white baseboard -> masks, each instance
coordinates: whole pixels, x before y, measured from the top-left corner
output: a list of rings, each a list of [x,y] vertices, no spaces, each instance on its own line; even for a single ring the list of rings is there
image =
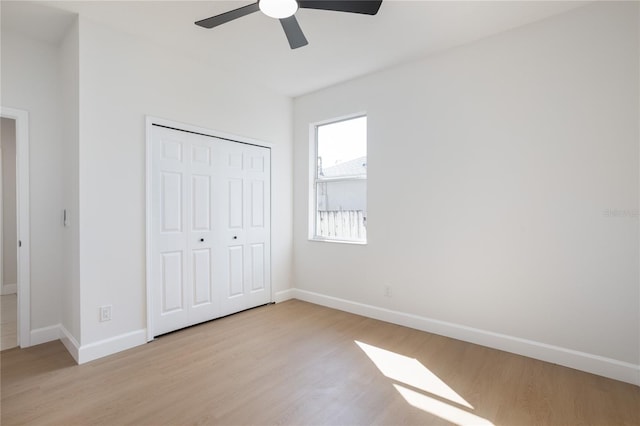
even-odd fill
[[[6,295],[13,294],[17,293],[17,284],[13,283],[15,284],[6,284],[2,285],[0,291],[0,295]]]
[[[56,340],[60,340],[77,363],[81,364],[106,356],[146,343],[146,330],[139,330],[89,344],[85,345],[80,345],[71,333],[61,324],[54,325],[42,328],[31,331],[31,345],[36,345]]]
[[[68,351],[77,363],[79,363],[79,349],[80,345],[70,332],[62,325],[59,325],[59,338]]]
[[[60,339],[59,338],[59,334],[60,324],[50,326],[36,329],[30,331],[30,346],[37,345]]]
[[[100,358],[147,343],[146,334],[146,329],[142,329],[116,336],[85,345],[79,347],[77,360],[78,364],[81,364]]]
[[[274,302],[277,303],[283,302],[294,298],[294,289],[288,289],[286,290],[280,291],[275,293],[274,298]]]
[[[77,363],[78,361],[78,351],[79,345],[74,337],[68,331],[64,326],[60,324],[50,326],[41,328],[30,331],[30,344],[31,346],[57,340],[60,340],[72,356]]]
[[[640,386],[640,366],[600,356],[529,340],[428,318],[360,303],[299,289],[291,289],[292,296],[297,299],[375,319],[400,325],[472,343],[545,361],[625,382]]]

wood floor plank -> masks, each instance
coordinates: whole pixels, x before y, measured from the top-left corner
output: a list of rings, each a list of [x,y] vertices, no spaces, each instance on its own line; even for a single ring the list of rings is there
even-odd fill
[[[17,346],[17,294],[1,295],[0,298],[0,351],[12,348]]]
[[[70,425],[181,425],[185,424],[258,425],[425,425],[481,423],[500,425],[640,425],[640,388],[575,370],[294,300],[252,310],[160,337],[154,342],[77,367],[60,342],[53,342],[22,350],[17,348],[1,352],[1,421],[2,425],[35,424]],[[405,362],[417,379],[394,374]],[[384,363],[398,364],[387,369]]]

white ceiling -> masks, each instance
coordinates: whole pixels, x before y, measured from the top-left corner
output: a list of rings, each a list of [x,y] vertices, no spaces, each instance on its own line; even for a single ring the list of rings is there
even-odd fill
[[[587,3],[575,1],[427,1],[385,0],[377,16],[372,16],[303,9],[299,10],[296,15],[310,45],[291,51],[279,22],[258,12],[209,30],[194,26],[194,21],[218,14],[248,4],[252,1],[41,1],[46,7],[28,2],[2,0],[2,28],[23,31],[34,37],[57,42],[74,18],[64,11],[78,13],[122,31],[136,35],[228,70],[285,95],[296,96],[398,64],[403,63],[561,13]]]

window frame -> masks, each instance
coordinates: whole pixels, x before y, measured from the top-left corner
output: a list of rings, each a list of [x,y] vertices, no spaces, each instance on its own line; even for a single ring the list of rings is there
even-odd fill
[[[309,202],[308,241],[361,245],[367,245],[369,236],[367,231],[367,236],[365,240],[348,240],[321,236],[317,234],[317,225],[318,209],[317,199],[318,195],[317,191],[318,183],[336,182],[345,181],[355,181],[364,180],[366,183],[368,179],[368,168],[366,175],[338,176],[340,177],[319,178],[318,173],[318,129],[323,126],[361,118],[367,118],[367,133],[366,146],[368,159],[368,116],[366,112],[361,112],[321,121],[310,124],[309,165]],[[368,194],[368,184],[365,184],[365,190]]]

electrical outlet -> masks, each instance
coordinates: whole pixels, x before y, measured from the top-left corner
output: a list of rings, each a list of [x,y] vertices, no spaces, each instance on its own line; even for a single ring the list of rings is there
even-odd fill
[[[387,297],[392,297],[392,291],[391,286],[387,285],[384,288],[384,295]]]
[[[112,305],[108,305],[100,307],[99,311],[100,315],[100,322],[110,321],[112,317]]]

